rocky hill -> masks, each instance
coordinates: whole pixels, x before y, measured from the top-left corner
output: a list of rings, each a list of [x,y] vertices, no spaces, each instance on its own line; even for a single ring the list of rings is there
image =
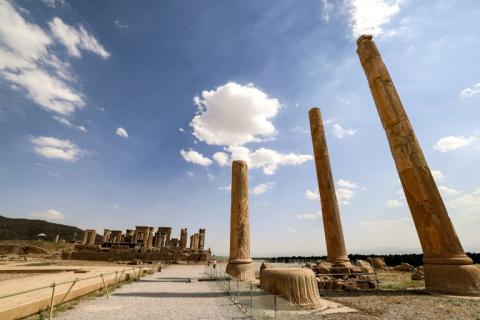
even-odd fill
[[[47,234],[45,240],[55,240],[56,235],[60,235],[60,239],[71,240],[82,240],[83,234],[83,230],[77,227],[71,226],[48,222],[43,220],[23,219],[8,218],[0,215],[0,240],[34,240],[38,239],[37,235],[41,233]]]

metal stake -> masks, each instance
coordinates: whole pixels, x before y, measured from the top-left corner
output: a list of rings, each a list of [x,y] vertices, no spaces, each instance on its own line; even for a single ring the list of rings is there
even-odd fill
[[[61,305],[64,301],[67,296],[75,284],[78,280],[78,278],[76,278],[73,282],[59,304],[57,305]]]
[[[55,293],[55,288],[56,286],[55,281],[52,285],[52,292],[50,304],[50,307],[49,320],[53,318],[54,299]]]
[[[103,274],[99,275],[101,276],[105,292],[106,292],[107,299],[109,298],[109,294],[105,283]]]

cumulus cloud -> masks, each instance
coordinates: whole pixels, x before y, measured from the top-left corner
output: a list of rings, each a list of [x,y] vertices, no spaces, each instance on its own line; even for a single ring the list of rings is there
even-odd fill
[[[468,87],[462,90],[460,93],[461,98],[471,98],[479,94],[480,92],[480,83],[477,83],[472,86],[473,87]]]
[[[353,197],[354,195],[354,191],[350,189],[344,188],[337,188],[336,193],[338,202],[343,205],[348,205]]]
[[[39,211],[31,212],[30,216],[37,218],[52,220],[62,220],[65,218],[64,214],[57,210],[53,209],[48,209],[50,210],[43,211]]]
[[[52,137],[39,136],[37,137],[32,137],[30,140],[33,145],[33,148],[36,153],[44,157],[51,159],[60,159],[70,161],[76,161],[82,156],[87,154],[87,152],[81,149],[69,140],[65,140],[59,139]]]
[[[337,182],[337,185],[340,187],[348,188],[352,189],[357,188],[357,184],[355,182],[348,180],[343,179],[339,179]]]
[[[442,195],[447,196],[451,196],[456,195],[460,193],[460,191],[453,188],[450,188],[446,186],[442,185],[438,187],[438,188]]]
[[[270,182],[266,182],[268,183],[263,183],[259,184],[253,188],[252,192],[254,193],[252,194],[258,195],[263,194],[273,187],[274,183]]]
[[[315,191],[310,191],[312,190],[307,189],[304,195],[305,197],[306,198],[310,200],[319,200],[320,198],[319,193]]]
[[[65,46],[71,56],[77,57],[81,57],[81,53],[80,48],[86,51],[90,51],[106,59],[110,57],[110,55],[94,36],[92,35],[82,26],[75,28],[66,24],[59,18],[55,17],[49,24],[52,33],[57,40]]]
[[[457,149],[463,148],[471,144],[475,139],[475,137],[454,136],[450,136],[439,139],[433,147],[436,151],[442,152],[446,152]]]
[[[243,85],[234,82],[230,82],[210,91],[203,91],[200,97],[195,97],[194,101],[198,108],[198,113],[192,120],[190,125],[193,129],[194,136],[208,144],[217,145],[227,145],[229,146],[240,145],[250,142],[260,141],[265,138],[271,138],[277,133],[271,120],[277,113],[280,108],[280,104],[277,99],[268,97],[268,95],[251,84]]]
[[[480,188],[478,188],[472,192],[463,195],[459,197],[448,202],[450,208],[452,208],[457,215],[459,215],[462,220],[468,222],[480,221],[480,215],[478,214],[480,211]]]
[[[310,220],[321,219],[322,217],[322,213],[320,212],[316,212],[318,213],[313,213],[297,214],[296,218],[303,220]]]
[[[15,88],[24,90],[27,97],[46,110],[64,115],[68,115],[85,106],[84,98],[81,93],[76,90],[74,85],[76,80],[70,69],[70,62],[59,59],[54,51],[56,40],[61,42],[59,37],[51,34],[36,24],[26,20],[20,13],[21,9],[17,9],[10,1],[0,1],[0,76]],[[105,53],[98,50],[101,46],[95,38],[83,29],[79,31],[63,23],[60,18],[55,18],[49,23],[71,28],[65,31],[65,38],[70,30],[81,33],[85,41],[76,49],[89,50],[99,54],[105,58]]]
[[[345,129],[339,124],[334,124],[332,128],[332,133],[333,131],[334,136],[340,139],[344,138],[344,137],[353,135],[357,132],[356,131],[355,129]]]
[[[394,15],[396,15],[400,10],[400,6],[403,0],[395,0],[391,1],[385,0],[347,0],[348,10],[350,17],[350,24],[354,37],[358,37],[363,34],[370,34],[374,36],[378,36],[384,33],[384,25],[388,24]]]
[[[224,187],[219,187],[219,190],[224,191],[231,191],[231,186],[222,186]]]
[[[188,162],[189,162],[203,166],[208,166],[210,165],[214,162],[208,158],[204,156],[200,153],[194,150],[184,151],[186,150],[181,150],[180,152],[183,158]]]
[[[231,160],[244,160],[250,168],[261,168],[266,175],[272,175],[275,173],[279,166],[284,166],[288,165],[292,166],[299,165],[314,158],[310,155],[289,153],[290,154],[283,154],[271,149],[260,148],[252,152],[247,148],[242,146],[231,146],[225,149],[231,153]]]
[[[388,200],[386,205],[388,206],[386,207],[392,208],[396,208],[404,206],[402,205],[404,204],[400,201],[395,199],[391,199],[393,200]]]
[[[117,135],[124,138],[128,138],[129,136],[127,132],[124,128],[120,127],[116,129],[116,135]]]
[[[216,161],[218,165],[222,166],[226,166],[229,162],[229,155],[223,152],[215,152],[217,153],[213,154],[212,158]]]
[[[445,180],[445,176],[443,174],[440,170],[431,170],[431,173],[433,177],[437,183],[442,182]]]

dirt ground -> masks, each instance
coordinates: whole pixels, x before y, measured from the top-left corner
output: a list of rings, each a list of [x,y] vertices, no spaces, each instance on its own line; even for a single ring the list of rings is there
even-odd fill
[[[330,315],[325,319],[369,319],[400,319],[404,320],[431,319],[437,320],[444,319],[469,319],[480,320],[480,298],[431,295],[424,291],[424,281],[411,281],[411,272],[381,271],[377,274],[380,282],[380,288],[386,290],[371,292],[344,292],[337,294],[323,294],[324,298],[358,310],[359,313]]]

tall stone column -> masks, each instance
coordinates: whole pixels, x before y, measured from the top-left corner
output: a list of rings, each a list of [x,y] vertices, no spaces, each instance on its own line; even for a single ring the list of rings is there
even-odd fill
[[[205,239],[205,235],[206,229],[199,229],[199,242],[198,249],[200,250],[204,250]]]
[[[187,228],[183,228],[181,229],[180,238],[180,247],[183,249],[185,249],[187,245],[187,241],[188,237]]]
[[[149,227],[147,233],[148,231],[148,240],[146,244],[146,248],[148,249],[152,249],[153,245],[153,239],[154,235],[153,232],[154,228],[153,227]]]
[[[480,295],[480,270],[473,265],[471,259],[466,255],[458,238],[424,156],[391,78],[379,52],[371,36],[362,35],[357,41],[357,52],[367,77],[371,92],[388,139],[390,147],[402,185],[418,234],[424,255],[424,268],[426,289],[430,291],[449,294],[466,295]]]
[[[104,234],[102,239],[102,243],[108,243],[110,238],[111,231],[108,229],[104,229]]]
[[[191,235],[190,238],[190,249],[193,249],[194,245],[194,235]]]
[[[248,170],[246,162],[242,161],[233,161],[232,166],[231,197],[231,217],[230,240],[230,254],[228,263],[225,271],[230,275],[246,281],[255,281],[255,276],[252,265],[252,261],[250,255],[250,241],[249,220],[248,197]]]
[[[318,186],[321,200],[322,214],[327,251],[327,260],[337,266],[342,267],[350,267],[350,262],[347,253],[345,244],[336,193],[329,157],[325,134],[320,109],[318,108],[312,108],[309,112],[310,125],[317,177]]]

